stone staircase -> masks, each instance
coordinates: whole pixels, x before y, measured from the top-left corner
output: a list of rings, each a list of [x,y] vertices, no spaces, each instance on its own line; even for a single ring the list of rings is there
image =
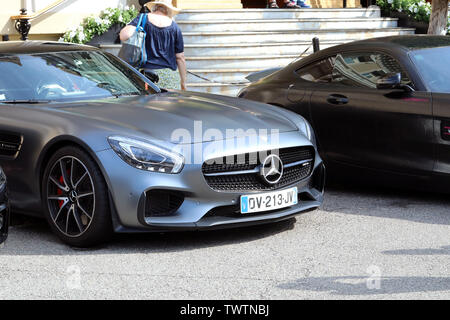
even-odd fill
[[[256,9],[184,10],[176,16],[176,20],[183,32],[185,44],[185,52],[188,70],[201,76],[218,82],[237,83],[246,82],[245,78],[249,73],[273,67],[284,66],[295,59],[310,46],[312,38],[316,37],[320,39],[321,49],[350,41],[383,36],[414,33],[414,29],[397,28],[397,19],[381,18],[379,7],[361,9],[301,9],[297,10],[277,9]],[[210,83],[188,73],[188,90],[230,95],[235,95],[245,84]],[[105,46],[105,49],[110,50],[115,48]],[[311,47],[305,55],[312,53]]]

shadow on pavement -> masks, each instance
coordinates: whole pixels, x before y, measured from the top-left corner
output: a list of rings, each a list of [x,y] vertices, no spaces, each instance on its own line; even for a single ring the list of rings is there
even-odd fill
[[[10,231],[10,236],[5,245],[0,251],[0,256],[5,255],[63,255],[78,254],[82,255],[89,254],[115,254],[173,252],[199,249],[208,247],[221,246],[232,244],[249,242],[272,236],[294,228],[296,217],[284,221],[250,227],[209,231],[202,231],[159,233],[119,234],[115,234],[110,242],[102,246],[86,249],[69,247],[64,244],[52,233],[45,220],[41,219],[25,217],[18,217]]]
[[[294,228],[295,219],[259,226],[223,230],[164,233],[132,234],[117,234],[111,242],[103,246],[90,249],[82,249],[70,248],[63,244],[52,233],[44,220],[33,218],[19,218],[10,230],[10,236],[4,248],[0,249],[0,255],[53,255],[84,254],[135,253],[175,252],[209,247],[248,242],[270,237]],[[356,215],[406,220],[420,223],[450,225],[450,200],[448,195],[410,191],[400,191],[395,189],[366,187],[362,186],[332,185],[327,188],[324,203],[321,208],[322,211]],[[440,249],[422,249],[387,251],[384,254],[412,254],[450,254],[450,249],[445,247]],[[301,224],[302,215],[297,216]]]
[[[341,277],[317,277],[303,278],[277,286],[281,289],[320,292],[324,292],[338,296],[377,295],[388,294],[415,293],[421,293],[441,291],[450,291],[450,277],[380,277],[379,288],[369,289],[373,283],[367,277],[347,276]],[[368,287],[367,281],[371,282]]]
[[[420,223],[433,224],[450,225],[450,197],[445,194],[385,188],[377,188],[364,185],[332,184],[326,188],[324,203],[321,208],[324,211],[348,214],[378,217],[396,219],[401,219]]]
[[[436,249],[431,248],[413,249],[389,250],[381,252],[387,255],[450,255],[450,246],[443,246],[443,247]]]

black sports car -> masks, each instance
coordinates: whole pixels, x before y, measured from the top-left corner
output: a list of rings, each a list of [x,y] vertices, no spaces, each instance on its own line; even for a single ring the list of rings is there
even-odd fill
[[[8,235],[9,219],[9,210],[7,197],[6,190],[6,177],[3,171],[0,166],[0,244],[2,244],[6,239]]]
[[[294,111],[309,120],[315,130],[319,151],[327,166],[327,171],[332,174],[343,173],[348,177],[349,172],[358,177],[367,173],[383,182],[401,182],[413,187],[437,186],[439,191],[450,192],[450,184],[446,183],[450,169],[450,36],[423,36],[415,35],[377,38],[349,43],[321,50],[276,72],[257,81],[241,91],[239,97],[272,104]]]

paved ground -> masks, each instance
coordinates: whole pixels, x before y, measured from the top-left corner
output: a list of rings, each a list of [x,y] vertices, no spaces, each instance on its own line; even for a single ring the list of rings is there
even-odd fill
[[[235,230],[194,233],[136,235],[119,236],[108,246],[91,250],[74,250],[58,242],[42,221],[30,220],[12,228],[6,245],[0,249],[0,298],[77,298],[214,299],[327,299],[440,298],[450,299],[450,199],[446,196],[391,191],[355,190],[339,187],[335,187],[326,191],[326,201],[320,210],[307,213],[289,221],[271,225]]]

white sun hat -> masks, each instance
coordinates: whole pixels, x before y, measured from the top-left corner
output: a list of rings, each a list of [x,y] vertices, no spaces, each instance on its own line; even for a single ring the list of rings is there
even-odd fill
[[[151,11],[153,6],[157,5],[161,5],[165,6],[168,10],[168,14],[171,18],[172,17],[179,13],[181,11],[179,9],[172,5],[172,1],[170,0],[153,0],[155,1],[150,1],[145,4],[146,7]]]

